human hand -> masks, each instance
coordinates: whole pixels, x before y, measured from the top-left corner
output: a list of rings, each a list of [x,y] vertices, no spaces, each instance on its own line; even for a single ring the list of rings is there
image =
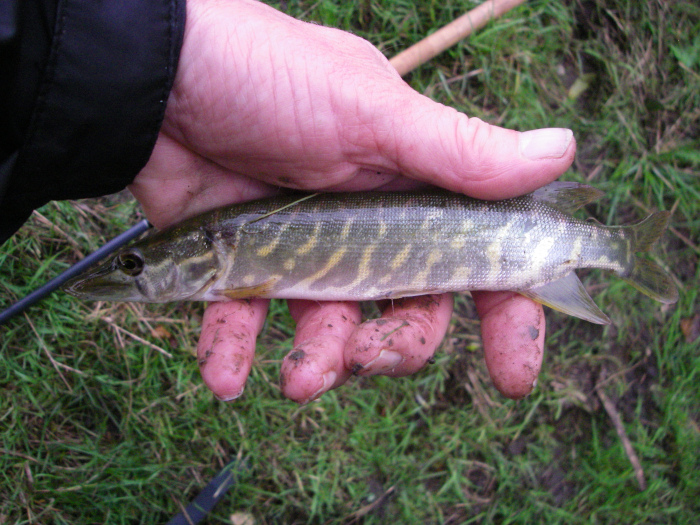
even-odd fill
[[[529,192],[560,176],[572,162],[576,145],[569,130],[551,129],[521,133],[492,126],[425,98],[405,84],[383,56],[367,42],[345,32],[297,21],[263,4],[241,0],[226,2],[189,0],[184,41],[176,80],[167,105],[165,120],[151,159],[130,187],[153,224],[160,228],[214,207],[275,194],[280,186],[309,190],[342,191],[406,188],[428,183],[483,199],[507,198]],[[419,370],[433,355],[449,324],[453,298],[447,294],[396,300],[383,311],[381,319],[361,323],[358,303],[289,301],[290,311],[297,323],[294,349],[284,360],[280,377],[284,395],[298,402],[307,402],[344,383],[353,374],[403,376]],[[541,366],[545,324],[542,307],[517,293],[473,293],[481,320],[485,357],[493,382],[506,397],[520,398],[531,392]],[[213,303],[206,309],[198,351],[202,378],[218,398],[228,400],[241,395],[253,360],[255,341],[267,312],[266,300]]]

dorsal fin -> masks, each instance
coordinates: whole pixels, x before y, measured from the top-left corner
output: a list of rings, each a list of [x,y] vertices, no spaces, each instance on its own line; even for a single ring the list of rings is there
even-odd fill
[[[529,195],[533,199],[547,204],[565,213],[570,214],[587,204],[601,197],[604,193],[598,189],[580,183],[563,181],[555,181],[547,185],[534,191]]]

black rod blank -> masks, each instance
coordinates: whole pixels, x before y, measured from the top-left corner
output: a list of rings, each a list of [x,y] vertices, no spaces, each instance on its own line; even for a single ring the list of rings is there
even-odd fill
[[[138,223],[109,241],[103,246],[72,266],[68,269],[29,294],[0,313],[0,326],[14,316],[22,312],[26,309],[57,289],[70,279],[78,275],[122,246],[139,236],[150,228],[150,224],[145,218]]]

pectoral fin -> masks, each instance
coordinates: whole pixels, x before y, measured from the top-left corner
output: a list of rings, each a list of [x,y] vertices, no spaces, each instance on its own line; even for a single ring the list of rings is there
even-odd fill
[[[224,296],[230,300],[258,297],[256,298],[267,298],[272,291],[275,285],[279,280],[279,277],[274,277],[257,285],[216,291],[216,294]]]
[[[598,324],[611,324],[610,319],[601,311],[588,294],[579,279],[573,271],[564,277],[544,285],[528,290],[518,292],[535,301],[567,314]]]

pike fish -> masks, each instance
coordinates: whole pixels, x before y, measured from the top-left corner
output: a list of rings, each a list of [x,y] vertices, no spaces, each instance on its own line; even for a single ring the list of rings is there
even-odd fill
[[[678,297],[677,287],[659,265],[639,253],[648,252],[666,228],[671,214],[660,210],[634,226],[610,227],[572,217],[573,212],[603,194],[592,187],[570,182],[554,182],[528,195],[500,201],[483,201],[442,190],[411,192],[381,192],[287,196],[238,204],[210,211],[132,244],[97,268],[73,279],[65,287],[66,292],[83,299],[152,302],[191,300],[218,301],[252,297],[323,300],[376,300],[428,294],[477,290],[512,290],[560,311],[602,325],[611,321],[594,303],[573,270],[583,267],[611,270],[641,292],[662,303],[674,303]]]

